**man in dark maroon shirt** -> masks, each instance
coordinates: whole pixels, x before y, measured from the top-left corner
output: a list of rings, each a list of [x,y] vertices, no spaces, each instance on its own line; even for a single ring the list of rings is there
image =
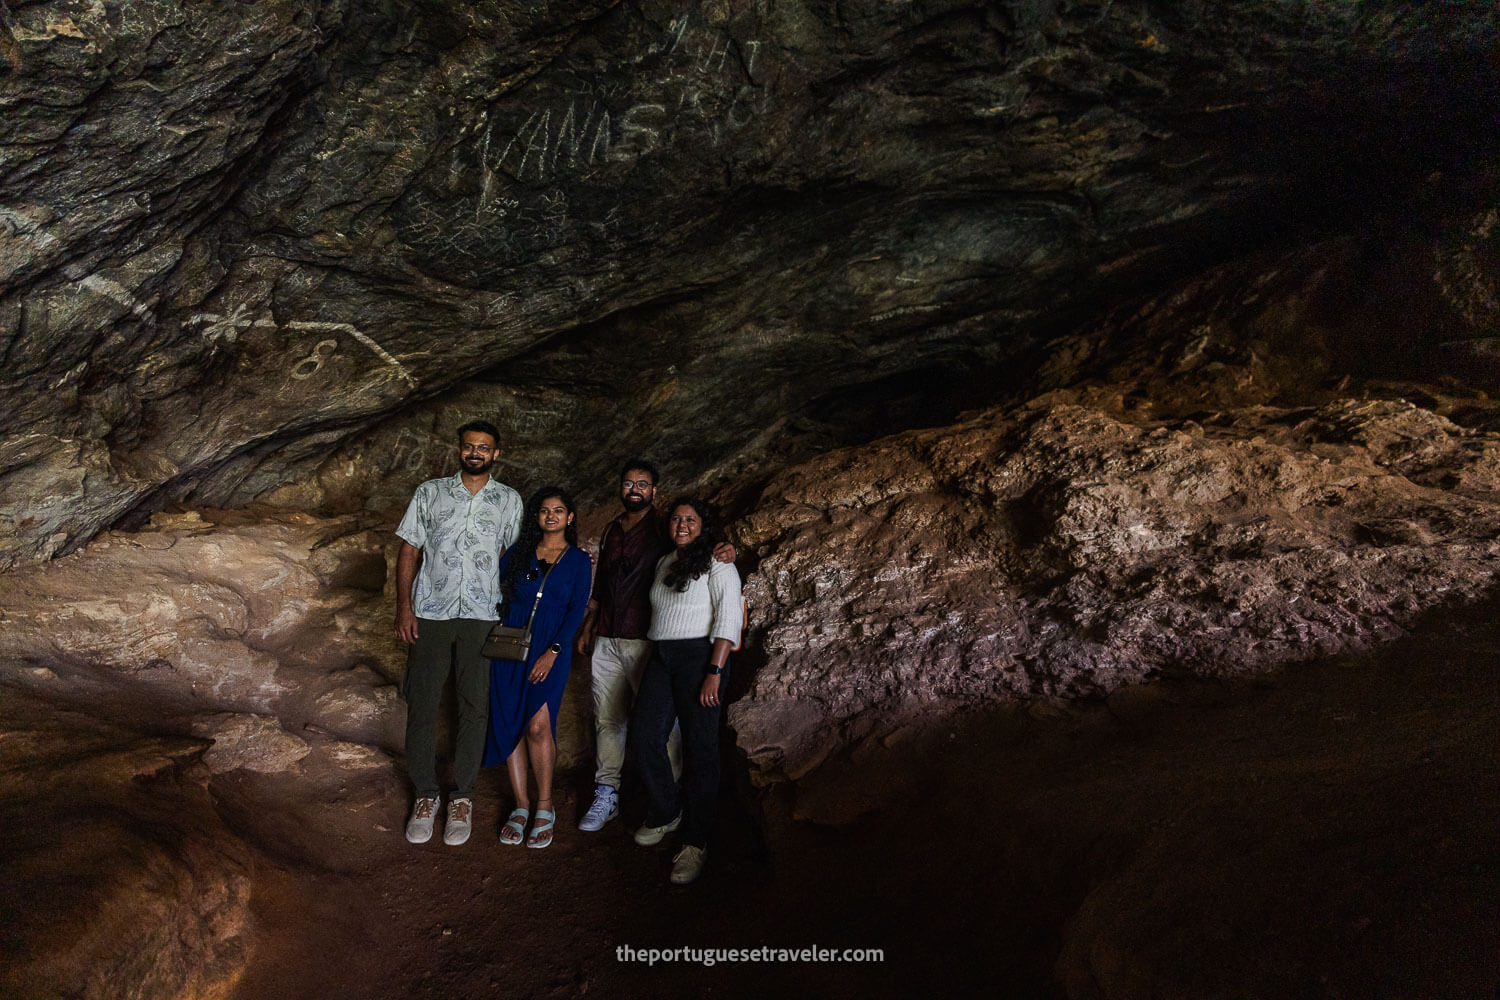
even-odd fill
[[[651,616],[650,593],[658,560],[673,548],[666,533],[664,520],[654,506],[658,476],[655,466],[643,459],[633,459],[624,466],[619,490],[624,511],[606,527],[602,537],[589,609],[575,641],[578,652],[592,655],[592,691],[596,722],[596,796],[578,827],[586,832],[599,831],[616,813],[631,704],[651,649],[647,637]],[[667,749],[674,774],[681,774],[680,734],[674,727]],[[730,563],[735,559],[735,548],[724,543],[715,552],[715,557]]]

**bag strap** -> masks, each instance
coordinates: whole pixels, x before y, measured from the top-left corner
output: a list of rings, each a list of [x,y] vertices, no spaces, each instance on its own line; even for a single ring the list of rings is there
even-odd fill
[[[569,548],[565,546],[562,552],[543,575],[531,610],[526,623],[526,629],[529,634],[533,619],[542,598],[547,578],[562,560]]]

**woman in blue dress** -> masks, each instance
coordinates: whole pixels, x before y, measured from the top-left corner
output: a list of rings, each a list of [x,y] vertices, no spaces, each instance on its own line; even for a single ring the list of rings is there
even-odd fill
[[[570,671],[573,639],[585,612],[590,592],[591,560],[578,546],[573,497],[559,487],[549,486],[536,492],[526,506],[520,536],[500,560],[499,571],[506,625],[524,626],[530,617],[532,641],[526,661],[491,660],[490,718],[484,764],[489,767],[505,761],[516,804],[499,835],[503,844],[520,844],[524,837],[529,848],[545,848],[552,843],[555,818],[552,801],[556,722],[560,701]],[[536,816],[528,839],[524,834],[531,815],[527,773],[529,768],[537,783]]]

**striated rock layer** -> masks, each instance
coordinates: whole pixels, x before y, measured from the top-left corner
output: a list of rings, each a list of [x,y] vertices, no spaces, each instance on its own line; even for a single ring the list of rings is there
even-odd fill
[[[303,516],[259,518],[253,515],[207,512],[157,516],[151,530],[110,535],[76,556],[9,577],[0,642],[3,680],[47,700],[93,708],[117,719],[176,719],[267,750],[262,769],[275,759],[294,760],[303,728],[377,746],[399,747],[401,718],[392,677],[400,675],[388,629],[362,606],[379,597],[385,582],[385,538],[353,518],[325,521]],[[225,715],[286,721],[290,734],[277,722],[210,726],[200,720]]]
[[[1167,672],[1225,675],[1262,671],[1399,635],[1427,609],[1474,599],[1494,585],[1500,560],[1500,434],[1470,431],[1406,402],[1338,399],[1318,408],[1243,407],[1187,420],[1132,422],[1104,406],[1079,403],[1085,393],[1057,392],[1020,407],[987,409],[950,428],[910,432],[861,448],[832,452],[772,477],[741,529],[761,559],[745,587],[766,661],[728,717],[760,781],[799,777],[845,743],[887,735],[909,716],[935,706],[1099,694]]]
[[[324,519],[260,509],[248,512],[207,511],[156,515],[149,530],[111,533],[76,554],[7,575],[5,604],[0,613],[0,684],[53,704],[74,707],[104,718],[211,739],[203,761],[216,774],[242,769],[267,774],[289,773],[316,747],[334,740],[334,753],[349,762],[383,762],[402,749],[406,711],[397,691],[406,656],[392,635],[394,537],[389,527],[358,516]],[[569,686],[561,762],[568,766],[586,752],[589,736],[576,722],[586,699],[587,679]]]

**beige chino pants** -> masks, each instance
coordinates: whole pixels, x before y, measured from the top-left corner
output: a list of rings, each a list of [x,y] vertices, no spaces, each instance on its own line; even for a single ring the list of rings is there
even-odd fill
[[[618,790],[620,786],[630,713],[651,649],[650,640],[601,637],[596,639],[591,661],[593,702],[596,721],[596,785],[608,785]],[[674,778],[680,778],[682,770],[680,727],[674,726],[668,741],[668,754]]]

